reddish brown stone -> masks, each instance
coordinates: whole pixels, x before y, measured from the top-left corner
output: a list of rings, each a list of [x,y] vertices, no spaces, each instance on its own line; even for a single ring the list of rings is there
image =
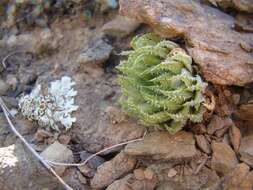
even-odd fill
[[[189,53],[200,67],[201,72],[208,81],[218,84],[227,85],[243,85],[253,81],[253,64],[253,58],[252,54],[244,50],[240,45],[242,43],[250,44],[253,34],[240,33],[233,29],[234,23],[234,18],[231,16],[219,10],[203,4],[201,4],[197,1],[185,0],[176,1],[172,0],[162,1],[164,0],[120,0],[120,10],[123,15],[138,19],[139,21],[150,25],[166,37],[171,37],[182,36],[186,41],[186,47]]]

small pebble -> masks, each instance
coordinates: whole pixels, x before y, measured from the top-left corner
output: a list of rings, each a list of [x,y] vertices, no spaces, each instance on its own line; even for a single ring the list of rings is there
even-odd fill
[[[154,173],[151,169],[147,168],[144,172],[145,178],[150,180],[153,179],[154,175]]]
[[[144,171],[141,169],[135,169],[133,172],[136,179],[139,180],[143,180],[145,178]]]
[[[175,176],[176,176],[177,172],[174,168],[171,168],[168,172],[168,177],[171,178]]]

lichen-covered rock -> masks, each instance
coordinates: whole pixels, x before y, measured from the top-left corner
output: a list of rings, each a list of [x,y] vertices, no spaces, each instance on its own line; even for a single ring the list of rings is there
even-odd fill
[[[253,76],[253,58],[251,53],[242,49],[242,44],[246,44],[250,46],[253,34],[244,33],[240,33],[233,29],[234,23],[234,18],[231,16],[217,9],[200,3],[199,1],[183,0],[176,1],[172,0],[162,1],[164,0],[120,0],[120,9],[122,14],[132,18],[136,18],[141,22],[146,23],[152,26],[161,33],[167,37],[173,37],[177,36],[185,38],[186,44],[186,48],[193,59],[200,67],[200,69],[206,80],[217,84],[228,85],[244,85],[253,81],[252,74]]]
[[[178,48],[178,45],[170,41],[164,40],[155,34],[149,33],[133,39],[130,46],[134,49],[124,53],[128,56],[127,60],[121,62],[121,63],[118,67],[122,74],[119,75],[118,80],[122,90],[122,96],[120,99],[121,106],[128,114],[139,119],[142,124],[153,127],[163,128],[174,134],[182,128],[186,123],[189,120],[193,122],[199,122],[202,120],[203,110],[201,103],[205,100],[202,94],[206,85],[202,80],[199,75],[193,76],[191,63],[192,63],[191,57],[186,54],[183,49]]]
[[[41,85],[36,86],[31,93],[20,98],[19,102],[19,106],[21,110],[22,115],[28,119],[32,121],[37,121],[40,126],[45,127],[52,127],[50,128],[60,131],[58,124],[59,122],[66,130],[72,127],[72,123],[76,121],[77,118],[71,117],[71,113],[77,110],[78,106],[74,105],[74,98],[78,92],[71,87],[76,83],[72,81],[70,77],[64,76],[59,80],[53,81],[47,91],[43,91]]]

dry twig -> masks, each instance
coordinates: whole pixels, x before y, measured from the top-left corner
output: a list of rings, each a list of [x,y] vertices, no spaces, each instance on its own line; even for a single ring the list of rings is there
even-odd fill
[[[13,52],[12,52],[5,56],[2,60],[2,64],[5,69],[7,68],[6,62],[8,58],[18,53],[24,53],[26,52],[19,51],[15,51]]]
[[[114,145],[103,149],[100,151],[94,154],[93,154],[87,158],[84,162],[80,163],[66,163],[54,162],[47,160],[46,161],[51,164],[53,165],[68,166],[82,166],[84,165],[90,160],[96,156],[109,150],[111,150],[118,147],[131,143],[143,140],[144,136],[145,138],[146,133],[147,132],[145,132],[142,138],[140,138],[136,139],[121,143],[117,144]]]
[[[10,118],[10,115],[12,118],[12,116],[9,111],[2,99],[0,96],[0,105],[6,118],[11,129],[15,134],[16,136],[20,138],[20,139],[30,151],[49,171],[56,177],[65,188],[67,190],[73,190],[69,185],[65,183],[63,179],[55,172],[48,162],[43,159],[31,146],[25,139],[16,129],[13,124]]]

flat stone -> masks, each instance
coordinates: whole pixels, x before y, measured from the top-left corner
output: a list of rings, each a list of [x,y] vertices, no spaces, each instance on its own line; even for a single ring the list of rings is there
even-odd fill
[[[107,162],[104,163],[98,167],[97,172],[93,178],[91,180],[91,186],[94,188],[103,188],[109,185],[114,181],[124,175],[128,173],[132,170],[134,169],[136,163],[136,159],[133,158],[129,156],[122,152],[115,157],[111,160]]]
[[[253,135],[248,136],[244,137],[243,137],[241,141],[241,145],[239,151],[239,152],[241,156],[240,160],[246,163],[250,166],[253,167]]]
[[[211,163],[211,167],[218,173],[219,173],[222,175],[224,175],[228,173],[237,165],[238,161],[236,157],[235,153],[230,146],[224,143],[213,142],[211,146],[212,146],[212,151],[213,151]]]
[[[253,186],[253,172],[249,172],[250,167],[243,163],[236,165],[236,168],[223,178],[224,179],[222,185],[221,185],[223,190],[244,190],[252,190]]]
[[[138,19],[139,21],[150,25],[161,34],[169,38],[179,36],[185,39],[186,43],[186,48],[193,59],[199,66],[201,72],[206,80],[215,84],[228,85],[237,85],[241,86],[253,81],[252,74],[253,76],[253,57],[251,53],[243,49],[240,44],[250,44],[253,34],[243,33],[234,30],[234,18],[231,16],[215,8],[202,4],[198,1],[184,0],[177,1],[171,0],[120,0],[120,11],[122,15]]]
[[[175,162],[179,162],[186,161],[191,159],[195,156],[197,152],[195,146],[195,141],[192,134],[187,132],[181,131],[175,135],[171,135],[167,132],[154,132],[144,137],[145,138],[141,141],[129,144],[125,148],[125,152],[129,155],[146,159],[151,160],[162,162],[163,161]]]
[[[102,31],[106,34],[110,36],[121,37],[122,37],[126,36],[130,34],[136,30],[140,24],[137,20],[125,17],[118,15],[118,16],[104,25],[102,28]]]

